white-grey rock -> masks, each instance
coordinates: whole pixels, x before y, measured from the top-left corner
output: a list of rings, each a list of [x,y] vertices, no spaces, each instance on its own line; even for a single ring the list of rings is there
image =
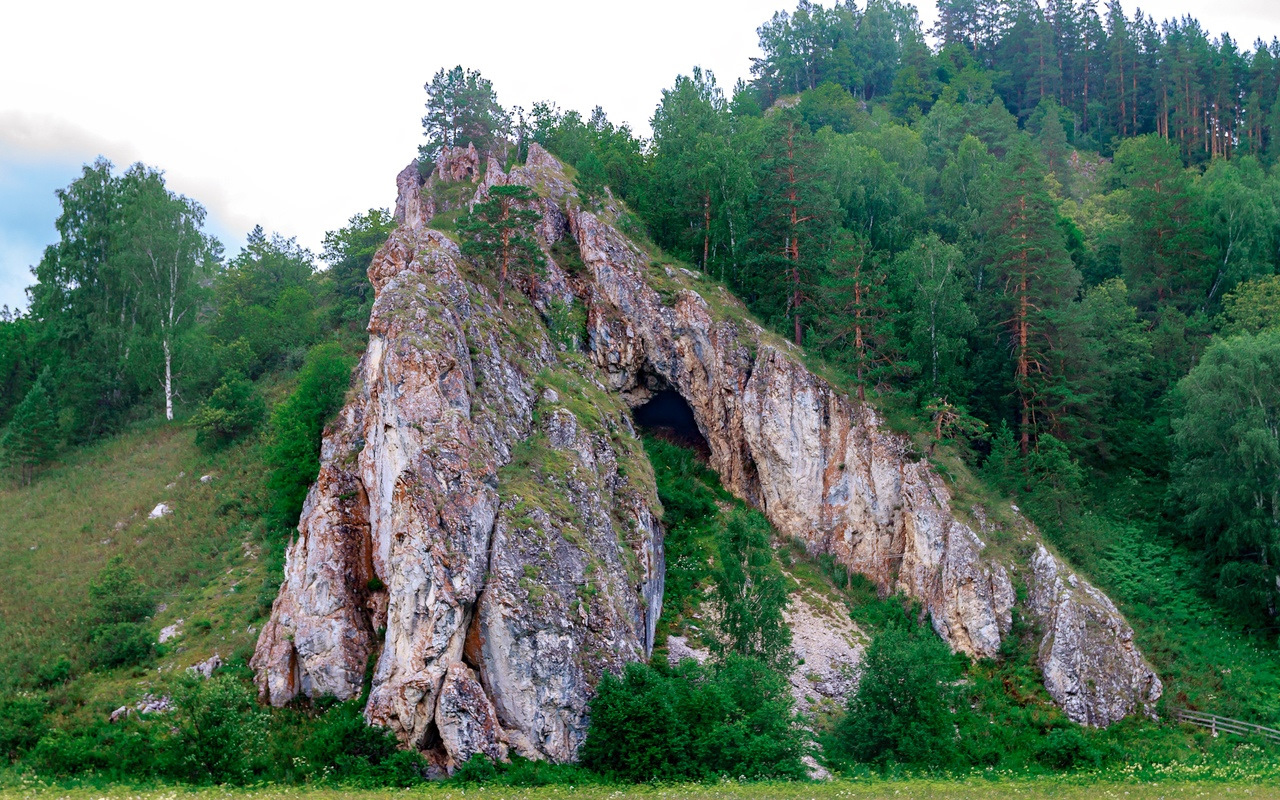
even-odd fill
[[[158,643],[163,644],[182,635],[183,633],[184,619],[178,619],[173,624],[163,627],[158,636]]]
[[[148,515],[148,519],[159,519],[173,513],[172,508],[165,503],[159,503]]]
[[[141,714],[162,713],[168,712],[172,708],[171,699],[167,696],[156,696],[147,692],[135,706],[136,710]]]
[[[213,656],[197,664],[187,668],[187,672],[196,676],[206,679],[211,678],[214,671],[220,668],[224,662],[217,652]]]

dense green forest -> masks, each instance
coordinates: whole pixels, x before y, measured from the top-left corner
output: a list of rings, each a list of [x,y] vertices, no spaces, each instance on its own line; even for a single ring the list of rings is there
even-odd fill
[[[752,79],[728,89],[696,67],[662,92],[645,139],[596,108],[588,116],[547,103],[504,110],[488,80],[459,66],[430,80],[420,169],[429,174],[442,147],[464,145],[517,164],[535,141],[574,167],[582,196],[616,195],[662,253],[727,284],[764,323],[793,339],[898,427],[929,440],[1021,507],[1059,548],[1120,603],[1176,699],[1271,725],[1280,714],[1276,652],[1280,549],[1280,165],[1280,41],[1242,49],[1225,33],[1215,39],[1190,18],[1165,22],[1069,0],[942,0],[932,45],[911,6],[887,0],[826,8],[806,2],[763,23]],[[283,549],[318,467],[320,430],[340,404],[373,300],[365,269],[395,224],[387,210],[371,209],[325,237],[322,255],[256,228],[235,257],[205,232],[202,206],[167,189],[160,171],[140,164],[121,171],[101,159],[59,193],[58,238],[35,267],[27,311],[0,316],[0,458],[15,492],[35,491],[81,454],[149,425],[182,424],[202,453],[242,469],[243,488],[215,511],[261,539],[264,560],[250,618],[263,618],[278,585]],[[411,782],[423,765],[362,724],[357,702],[267,713],[252,704],[243,653],[214,680],[180,690],[174,727],[86,722],[76,677],[95,671],[143,669],[158,657],[145,625],[158,605],[145,577],[114,561],[93,577],[83,637],[15,646],[0,656],[0,755],[56,776],[90,773],[197,781],[358,779],[378,784]],[[640,665],[602,683],[582,768],[469,763],[456,780],[524,782],[802,776],[806,736],[792,720],[776,626],[784,601],[765,521],[735,503],[692,454],[650,439],[668,531],[668,608],[678,610],[712,586],[753,585],[774,616],[753,617],[720,640],[715,667]],[[1055,769],[1119,763],[1140,750],[1147,761],[1229,751],[1137,720],[1100,733],[1069,725],[1037,688],[1028,637],[1012,637],[1006,662],[970,665],[951,657],[908,609],[827,564],[812,577],[841,595],[874,639],[862,688],[843,714],[811,725],[834,766]],[[536,272],[542,256],[522,232],[517,186],[455,221],[469,258]],[[915,717],[894,715],[892,685],[907,686]],[[799,556],[783,542],[776,557],[798,571]],[[726,552],[752,568],[750,574],[728,574]]]

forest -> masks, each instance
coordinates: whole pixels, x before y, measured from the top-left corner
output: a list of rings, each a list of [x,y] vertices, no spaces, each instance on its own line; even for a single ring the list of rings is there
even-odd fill
[[[819,6],[806,0],[762,23],[751,78],[728,88],[696,66],[662,91],[645,138],[596,107],[587,115],[546,102],[504,109],[492,84],[474,69],[442,69],[429,80],[419,170],[429,175],[442,148],[468,146],[516,165],[535,141],[573,168],[580,195],[623,200],[636,229],[667,255],[726,285],[762,323],[801,346],[898,429],[923,436],[1024,511],[1058,549],[1120,601],[1160,669],[1176,673],[1196,698],[1218,692],[1221,659],[1240,658],[1250,695],[1224,699],[1226,712],[1274,724],[1280,539],[1280,41],[1243,46],[1189,18],[1163,21],[1090,0],[940,0],[938,27],[925,32],[912,5],[886,0]],[[387,209],[368,209],[325,237],[321,255],[257,227],[234,257],[206,232],[203,206],[166,188],[162,171],[139,163],[121,170],[100,158],[59,194],[58,240],[33,267],[28,309],[0,315],[0,461],[15,492],[40,488],[61,461],[159,419],[188,428],[204,453],[245,452],[259,474],[234,511],[263,540],[265,582],[252,613],[263,617],[279,584],[284,547],[319,468],[320,431],[340,406],[374,296],[365,270],[395,224]],[[754,585],[777,613],[723,639],[718,668],[637,666],[602,684],[580,768],[469,763],[457,781],[715,780],[716,776],[803,777],[804,736],[792,725],[777,655],[781,608],[766,522],[735,503],[689,452],[649,439],[673,555],[718,564],[716,574],[668,572],[668,596],[678,603],[711,585]],[[75,716],[76,693],[57,689],[82,672],[147,666],[156,656],[143,625],[157,606],[128,566],[115,562],[95,576],[87,637],[3,654],[0,711],[19,724],[0,723],[0,756],[47,773],[135,775],[196,782],[306,781],[355,775],[376,785],[411,782],[422,766],[363,723],[349,702],[270,717],[252,708],[243,661],[217,681],[178,695],[184,721],[167,734],[48,733]],[[844,712],[815,726],[836,766],[1064,769],[1118,763],[1148,729],[1085,733],[1037,710],[1026,680],[1033,654],[1011,651],[1008,665],[967,665],[949,656],[906,608],[833,571],[818,575],[864,605],[860,622],[878,631],[863,688]],[[509,230],[534,224],[506,204],[530,200],[513,188],[456,220],[465,253],[507,279]],[[1230,631],[1219,650],[1191,654],[1196,635],[1162,632],[1164,602],[1195,628]],[[891,714],[894,682],[909,684],[920,725]],[[541,256],[517,232],[513,271],[537,272]],[[951,722],[961,674],[975,713]],[[226,737],[271,739],[269,762]],[[200,768],[182,753],[202,746],[226,761]],[[740,556],[752,569],[735,577],[722,566]],[[1184,746],[1162,738],[1161,758]],[[110,762],[133,745],[135,762]]]

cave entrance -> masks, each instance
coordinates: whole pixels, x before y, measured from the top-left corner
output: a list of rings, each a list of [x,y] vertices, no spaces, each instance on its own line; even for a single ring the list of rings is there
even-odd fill
[[[653,436],[696,451],[703,460],[710,459],[710,447],[698,427],[691,407],[679,393],[670,389],[656,391],[649,400],[634,409],[634,418],[637,425]]]

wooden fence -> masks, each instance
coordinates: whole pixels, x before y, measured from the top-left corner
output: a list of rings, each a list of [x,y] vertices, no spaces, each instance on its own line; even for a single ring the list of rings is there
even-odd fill
[[[1270,728],[1212,714],[1176,708],[1173,711],[1174,718],[1181,722],[1198,726],[1217,732],[1229,733],[1244,736],[1260,736],[1280,743],[1280,730]]]

